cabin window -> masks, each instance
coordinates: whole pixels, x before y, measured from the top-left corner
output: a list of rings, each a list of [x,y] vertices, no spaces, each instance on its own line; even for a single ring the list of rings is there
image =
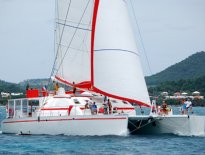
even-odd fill
[[[125,101],[121,101],[125,104],[129,104]]]
[[[39,100],[29,100],[29,113],[31,113],[35,111],[39,106]]]
[[[73,99],[74,103],[76,104],[80,104],[80,103],[77,99]]]
[[[22,100],[22,113],[26,115],[28,112],[28,103],[26,99],[24,100]]]
[[[10,100],[8,103],[8,115],[11,119],[14,115],[14,100]]]
[[[112,103],[117,103],[117,101],[115,100],[111,100]]]
[[[15,110],[17,111],[21,111],[21,100],[15,100]]]

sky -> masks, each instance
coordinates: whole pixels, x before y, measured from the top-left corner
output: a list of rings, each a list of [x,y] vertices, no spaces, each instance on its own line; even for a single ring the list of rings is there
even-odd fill
[[[133,19],[133,26],[136,31],[136,41],[141,57],[142,68],[145,75],[149,75],[157,73],[199,51],[205,51],[205,0],[132,0],[132,1],[138,27]],[[50,75],[54,59],[54,22],[55,0],[0,0],[0,79],[5,81],[18,83],[19,82],[27,79],[44,78],[50,77]]]

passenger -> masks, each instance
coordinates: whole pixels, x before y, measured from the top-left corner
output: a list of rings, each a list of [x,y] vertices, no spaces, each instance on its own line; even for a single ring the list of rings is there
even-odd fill
[[[108,98],[107,103],[109,111],[109,114],[113,113],[112,112],[112,105],[109,99]]]
[[[104,96],[104,102],[105,104],[107,100],[107,96]]]
[[[163,101],[161,109],[162,114],[166,114],[167,115],[169,110],[167,105],[165,101]]]
[[[104,114],[104,107],[103,106],[99,108],[98,113]]]
[[[104,114],[108,114],[108,107],[107,103],[104,103]]]
[[[75,82],[73,82],[73,93],[75,96],[76,91]]]
[[[54,86],[55,92],[57,92],[59,88],[59,85],[57,81],[56,84],[54,80]]]
[[[95,114],[97,114],[97,104],[96,106],[95,102],[93,102],[91,113],[94,115]]]
[[[192,103],[189,98],[188,98],[186,102],[185,101],[186,105],[186,110],[188,114],[188,109],[190,109],[190,112],[193,113],[192,110]]]
[[[157,113],[157,108],[154,104],[152,107],[152,113],[155,114]]]
[[[86,99],[85,109],[89,109],[88,101]]]
[[[184,99],[182,101],[182,105],[181,110],[182,108],[181,113],[182,115],[187,114],[187,112],[186,103]]]
[[[92,110],[92,108],[93,102],[91,97],[90,100],[88,102],[89,109]]]
[[[30,88],[29,82],[28,84],[27,82],[26,90],[29,90]]]

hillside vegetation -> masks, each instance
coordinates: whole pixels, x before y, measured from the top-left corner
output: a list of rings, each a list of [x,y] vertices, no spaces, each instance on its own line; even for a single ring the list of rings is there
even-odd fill
[[[164,82],[169,81],[173,81],[182,80],[199,78],[200,77],[205,76],[205,52],[203,51],[199,52],[196,52],[198,53],[192,55],[184,60],[169,67],[161,72],[151,76],[147,77],[146,78],[147,85],[157,85]]]
[[[25,89],[27,85],[28,83],[30,87],[33,88],[38,88],[38,89],[43,87],[44,86],[48,84],[48,80],[50,79],[45,79],[47,78],[43,79],[31,79],[25,80],[19,83],[19,84],[23,90],[24,89]]]
[[[149,93],[152,95],[159,95],[160,92],[165,92],[163,91],[170,93],[168,94],[172,94],[176,92],[186,92],[191,95],[191,93],[195,91],[199,91],[204,97],[205,93],[205,76],[203,76],[199,78],[185,80],[171,81],[164,82],[160,84],[157,86],[153,87],[149,87]],[[157,92],[159,94],[154,94]]]
[[[11,92],[15,93],[19,92],[23,92],[23,91],[20,85],[19,84],[11,83],[1,80],[0,81],[0,92]]]

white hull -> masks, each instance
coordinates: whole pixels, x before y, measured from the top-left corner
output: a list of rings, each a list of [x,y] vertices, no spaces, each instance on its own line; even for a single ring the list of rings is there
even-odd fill
[[[173,134],[187,136],[205,136],[205,116],[201,116],[189,115],[191,116],[183,115],[171,115],[169,116],[138,116],[130,118],[128,119],[133,123],[129,123],[129,128],[131,133],[136,134]]]
[[[171,116],[167,116],[159,118],[160,119],[156,121],[156,126],[159,133],[168,133],[180,135],[187,136],[204,136],[205,134],[205,116],[198,116],[192,115],[188,116],[178,115],[173,115]]]
[[[124,115],[113,116],[111,115],[102,115],[104,116],[96,115],[94,116],[90,115],[92,116],[82,116],[52,117],[41,117],[39,120],[38,117],[23,118],[15,119],[5,119],[2,123],[2,133],[24,134],[42,134],[57,135],[61,134],[66,135],[84,135],[82,136],[91,135],[126,135],[127,131],[128,117]]]

